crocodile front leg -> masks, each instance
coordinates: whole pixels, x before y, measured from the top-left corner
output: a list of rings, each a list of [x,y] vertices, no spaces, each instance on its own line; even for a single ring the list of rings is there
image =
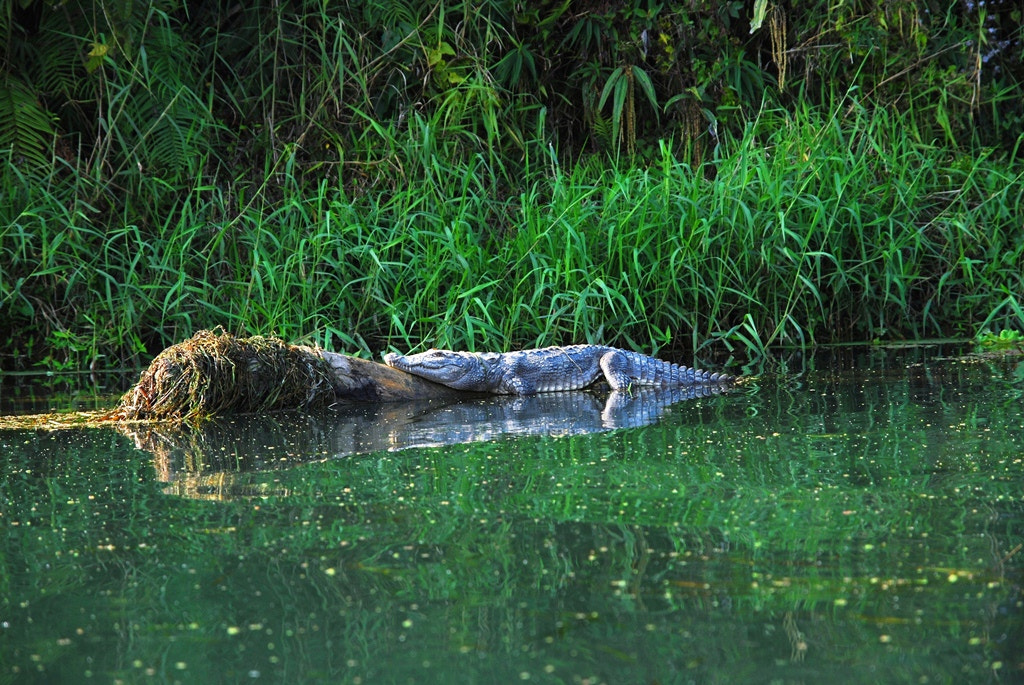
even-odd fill
[[[496,392],[500,394],[523,395],[532,395],[537,393],[537,385],[518,374],[506,374],[501,380]]]

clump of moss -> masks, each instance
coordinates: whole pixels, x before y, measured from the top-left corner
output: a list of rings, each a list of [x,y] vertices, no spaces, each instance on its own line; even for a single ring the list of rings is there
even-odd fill
[[[336,400],[328,365],[313,348],[288,344],[278,339],[262,337],[239,338],[228,333],[203,330],[184,342],[171,346],[159,354],[142,374],[138,382],[123,398],[110,417],[119,420],[194,420],[227,413],[247,413],[289,409],[309,409],[327,406]]]

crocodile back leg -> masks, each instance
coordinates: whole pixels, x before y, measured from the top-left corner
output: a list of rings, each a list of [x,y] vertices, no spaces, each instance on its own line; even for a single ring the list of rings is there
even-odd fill
[[[638,361],[631,355],[621,350],[611,349],[600,357],[600,365],[606,379],[613,390],[626,390],[635,385],[648,385],[652,382],[645,377],[653,374],[653,369],[645,369],[643,360]]]

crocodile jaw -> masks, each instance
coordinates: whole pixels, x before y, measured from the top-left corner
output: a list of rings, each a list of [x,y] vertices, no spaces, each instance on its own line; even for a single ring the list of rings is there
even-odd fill
[[[391,367],[455,389],[481,391],[485,373],[481,360],[474,354],[432,349],[422,353],[406,356],[388,352],[384,357],[384,362]]]

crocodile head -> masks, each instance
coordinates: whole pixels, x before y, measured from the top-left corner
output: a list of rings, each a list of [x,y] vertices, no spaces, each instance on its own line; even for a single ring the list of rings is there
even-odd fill
[[[471,353],[432,349],[425,352],[408,356],[389,353],[384,356],[385,363],[389,366],[456,389],[474,391],[485,391],[486,368],[479,356]]]

